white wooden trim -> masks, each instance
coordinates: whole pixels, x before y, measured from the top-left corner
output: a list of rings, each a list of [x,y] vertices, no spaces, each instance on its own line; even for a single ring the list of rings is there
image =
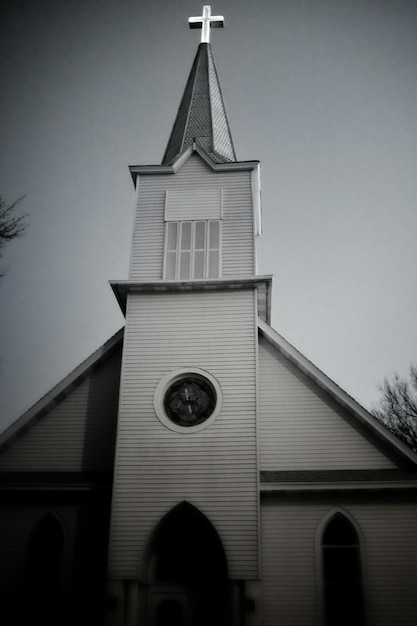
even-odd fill
[[[163,279],[160,280],[138,281],[125,280],[121,281],[109,281],[124,314],[126,310],[127,295],[130,293],[159,293],[173,291],[204,291],[213,290],[213,291],[256,288],[259,284],[266,283],[267,289],[272,284],[272,277],[267,275],[263,276],[251,276],[236,277],[234,276],[208,279],[169,280]]]
[[[258,550],[258,578],[261,578],[262,566],[262,534],[261,511],[260,478],[260,460],[261,456],[260,451],[260,421],[259,398],[259,333],[255,322],[254,327],[255,338],[254,336],[255,354],[255,426],[256,448],[256,469],[257,491],[257,514]],[[256,322],[258,311],[257,291],[254,291],[254,300],[253,304],[254,308],[254,319]]]
[[[252,195],[252,199],[254,211],[254,233],[256,237],[262,234],[262,216],[261,193],[260,163],[258,163],[257,167],[253,169],[251,175]]]
[[[223,163],[215,163],[200,147],[193,145],[180,155],[172,165],[133,165],[128,167],[135,185],[136,183],[136,178],[141,175],[149,175],[172,174],[176,173],[189,159],[195,151],[201,157],[203,161],[209,165],[213,171],[231,171],[235,170],[242,171],[256,169],[259,165],[259,161],[247,161]]]

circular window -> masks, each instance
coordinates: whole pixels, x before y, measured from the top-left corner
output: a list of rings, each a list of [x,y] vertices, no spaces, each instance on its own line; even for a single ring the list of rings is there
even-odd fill
[[[155,392],[154,405],[157,416],[163,424],[172,430],[179,432],[194,432],[203,428],[213,421],[220,411],[221,390],[217,380],[206,371],[194,369],[172,372],[161,380]]]

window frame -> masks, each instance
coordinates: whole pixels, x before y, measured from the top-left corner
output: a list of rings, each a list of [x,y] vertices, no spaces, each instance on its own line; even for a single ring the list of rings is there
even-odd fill
[[[208,371],[198,368],[182,368],[176,369],[166,374],[159,382],[155,390],[153,402],[155,413],[161,424],[170,430],[178,433],[189,434],[197,433],[209,427],[217,418],[221,413],[223,401],[222,389],[218,380]],[[186,426],[181,425],[172,420],[167,414],[165,408],[165,394],[171,385],[182,378],[194,375],[204,379],[210,383],[214,390],[215,400],[215,404],[212,412],[205,420],[194,425]]]
[[[216,279],[222,276],[222,219],[199,219],[197,220],[165,220],[164,249],[163,274],[163,279],[168,280],[203,280],[211,278]],[[204,223],[204,248],[200,248],[196,249],[195,245],[197,224]],[[195,260],[197,252],[203,252],[204,256],[203,265],[203,276],[195,278]],[[181,254],[190,251],[188,277],[181,276]],[[218,226],[218,247],[210,247],[210,225],[215,222]],[[186,224],[190,224],[190,248],[182,249],[181,244],[183,229]],[[217,252],[218,270],[216,276],[210,276],[210,252]],[[168,249],[169,240],[170,240],[169,230],[172,224],[176,224],[176,248]],[[174,276],[169,276],[168,264],[169,253],[175,254]]]
[[[347,511],[342,508],[337,507],[329,512],[321,521],[316,532],[316,544],[315,548],[316,556],[316,571],[317,591],[319,614],[319,622],[320,626],[327,626],[326,615],[325,590],[324,551],[325,546],[323,543],[325,532],[333,520],[339,516],[343,517],[347,522],[351,524],[356,534],[357,540],[356,546],[358,553],[358,560],[360,571],[360,587],[362,591],[363,609],[363,614],[364,624],[368,624],[368,590],[366,570],[366,561],[364,543],[362,532],[359,526],[353,517]]]

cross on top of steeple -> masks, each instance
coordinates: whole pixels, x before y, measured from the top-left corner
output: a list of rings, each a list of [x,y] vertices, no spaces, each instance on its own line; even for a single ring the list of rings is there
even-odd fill
[[[211,9],[210,5],[205,5],[203,8],[203,15],[196,17],[190,17],[188,21],[189,23],[189,27],[193,29],[202,29],[201,43],[210,43],[210,28],[222,28],[224,25],[224,16],[211,16]]]
[[[216,164],[236,162],[236,156],[227,117],[210,43],[210,27],[223,27],[224,16],[211,16],[211,6],[203,6],[203,16],[189,18],[190,28],[202,28],[202,36],[186,86],[162,162],[164,164],[171,164],[182,154],[192,146],[196,146],[200,149]]]

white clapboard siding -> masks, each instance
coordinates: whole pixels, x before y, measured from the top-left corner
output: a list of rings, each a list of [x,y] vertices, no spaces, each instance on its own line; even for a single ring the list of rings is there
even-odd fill
[[[164,240],[166,197],[175,199],[176,213],[180,214],[179,199],[183,195],[188,220],[201,219],[201,214],[208,214],[210,202],[215,202],[215,212],[217,216],[220,199],[222,211],[222,276],[249,275],[254,274],[254,222],[252,200],[251,171],[238,171],[214,172],[199,156],[195,155],[175,174],[141,175],[139,182],[137,210],[133,241],[130,275],[130,280],[158,280],[163,277]],[[193,218],[190,199],[200,198]]]
[[[315,534],[319,516],[315,516],[302,506],[280,504],[279,498],[261,499],[261,525],[263,609],[263,626],[275,626],[280,623],[288,625],[307,626],[317,626],[317,597],[315,582]]]
[[[199,509],[215,527],[223,543],[227,555],[230,577],[253,578],[258,573],[257,530],[258,519],[257,500],[256,408],[255,395],[256,330],[254,321],[255,293],[252,289],[231,292],[215,292],[139,295],[129,296],[124,349],[113,501],[110,558],[110,578],[128,578],[136,575],[144,546],[156,524],[175,506],[185,500]],[[221,385],[223,396],[222,411],[215,421],[204,430],[194,433],[175,433],[159,422],[153,407],[154,394],[159,381],[172,370],[186,367],[203,369],[215,377]]]
[[[360,524],[365,539],[366,579],[368,590],[368,605],[372,619],[371,623],[380,626],[408,626],[416,623],[417,607],[417,507],[415,493],[407,504],[406,498],[401,502],[392,502],[372,504],[372,500],[365,505],[351,508]]]
[[[295,498],[276,494],[266,496],[262,501],[262,566],[264,626],[275,626],[279,623],[301,626],[315,626],[319,623],[320,585],[320,558],[316,548],[316,536],[322,522],[335,509],[342,509],[356,522],[361,534],[365,599],[368,616],[367,623],[380,626],[409,626],[414,623],[417,612],[416,582],[417,578],[417,508],[415,502],[399,502],[396,496],[371,495],[351,496],[335,495],[326,497],[319,495],[311,496],[305,501],[301,495]]]
[[[366,438],[366,433],[358,431],[355,423],[349,418],[348,414],[333,401],[304,374],[261,337],[259,344],[259,392],[260,460],[261,470],[294,470],[313,469],[317,470],[332,469],[376,469],[393,468],[398,467]]]
[[[0,454],[0,469],[4,471],[90,471],[113,470],[114,441],[116,428],[121,358],[120,350],[104,360],[78,385],[46,414],[32,424],[29,429],[21,434],[11,447],[3,449]]]

